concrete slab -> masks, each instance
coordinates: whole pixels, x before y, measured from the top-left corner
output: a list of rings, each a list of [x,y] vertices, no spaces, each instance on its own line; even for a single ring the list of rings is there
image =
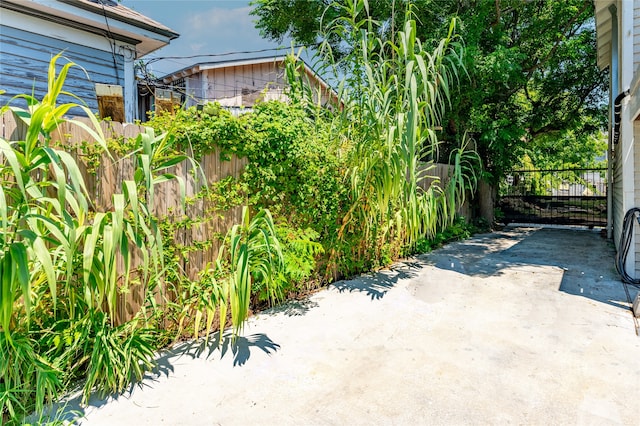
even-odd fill
[[[251,318],[236,346],[203,347],[200,341],[181,345],[160,356],[160,371],[124,395],[84,407],[83,425],[142,425],[353,424],[637,424],[640,382],[640,343],[625,292],[615,272],[612,245],[594,232],[555,229],[507,228],[501,232],[477,236],[394,266],[390,270],[335,284],[305,300]]]

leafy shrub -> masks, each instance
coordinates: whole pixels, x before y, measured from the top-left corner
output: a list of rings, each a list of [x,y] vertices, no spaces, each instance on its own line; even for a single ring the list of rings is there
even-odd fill
[[[233,153],[238,153],[242,146],[241,139],[244,130],[239,120],[218,104],[210,103],[199,109],[195,107],[178,110],[175,114],[165,111],[155,115],[145,124],[160,133],[169,132],[175,137],[177,146],[185,152],[191,152],[194,158],[199,159],[205,154],[211,153],[221,148],[223,156]]]
[[[158,137],[151,131],[133,140],[106,142],[94,117],[92,127],[78,123],[95,138],[101,150],[135,158],[135,174],[113,198],[113,210],[93,212],[78,165],[70,154],[49,144],[51,135],[73,104],[55,105],[70,63],[56,77],[54,57],[49,72],[51,92],[40,101],[25,95],[29,109],[12,111],[28,127],[24,141],[0,141],[0,277],[2,284],[0,308],[0,411],[4,420],[38,408],[81,378],[85,401],[93,391],[118,392],[151,367],[153,350],[167,340],[160,325],[189,330],[195,336],[212,331],[216,315],[223,330],[229,313],[234,337],[240,332],[253,303],[276,303],[288,294],[309,291],[309,281],[322,274],[336,278],[385,265],[417,248],[427,249],[467,234],[469,229],[455,221],[455,206],[475,183],[475,155],[464,146],[452,151],[453,172],[448,186],[420,190],[419,159],[436,157],[437,142],[433,128],[439,122],[457,78],[460,56],[452,24],[448,37],[429,53],[415,36],[416,22],[408,18],[396,44],[380,39],[374,22],[360,18],[364,3],[357,1],[343,6],[350,17],[332,23],[334,35],[344,34],[356,41],[357,48],[342,58],[344,67],[353,70],[342,89],[342,104],[332,111],[321,109],[310,97],[312,92],[298,85],[289,103],[275,102],[258,103],[252,112],[236,118],[216,104],[155,116],[150,123],[156,131],[169,133]],[[153,214],[155,184],[177,178],[168,171],[179,162],[215,152],[247,158],[248,163],[240,180],[229,179],[196,194],[190,203],[201,199],[214,204],[206,215],[244,204],[241,222],[230,228],[217,260],[192,281],[185,277],[180,263],[187,252],[204,248],[221,234],[189,247],[180,247],[171,238],[176,228],[202,225],[208,217],[185,217],[161,224]],[[132,320],[119,324],[116,298],[135,283],[145,290],[145,307]],[[159,308],[153,291],[169,278],[176,301]],[[143,264],[134,271],[132,251],[143,253]],[[288,75],[294,79],[297,73],[288,68]]]
[[[3,420],[12,419],[16,421],[33,409],[42,410],[45,401],[49,401],[56,397],[63,388],[62,383],[63,371],[46,357],[40,354],[38,342],[25,332],[12,332],[9,338],[6,333],[0,333],[0,406]]]
[[[457,217],[453,223],[442,231],[437,233],[431,238],[424,238],[419,240],[415,249],[415,253],[426,253],[438,248],[447,243],[458,240],[469,238],[477,229],[475,225],[467,223],[464,217]]]
[[[256,105],[253,112],[242,117],[246,131],[241,152],[249,161],[244,173],[243,178],[250,192],[250,204],[268,207],[275,216],[284,216],[302,229],[311,227],[317,232],[325,232],[329,228],[334,226],[338,217],[339,204],[344,195],[341,172],[343,167],[336,153],[335,142],[331,141],[327,124],[319,120],[312,120],[302,105],[272,101]]]
[[[276,226],[276,234],[281,244],[283,256],[283,268],[276,278],[284,294],[288,292],[296,294],[302,293],[312,289],[311,278],[316,271],[316,257],[324,252],[324,247],[317,241],[320,236],[317,232],[310,228],[304,229],[298,229],[292,228],[284,223],[282,223]],[[264,300],[264,293],[261,292],[259,299]]]

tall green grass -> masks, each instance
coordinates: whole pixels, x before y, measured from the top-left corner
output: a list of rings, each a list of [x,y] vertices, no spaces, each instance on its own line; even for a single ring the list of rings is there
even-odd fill
[[[173,136],[148,132],[138,136],[132,156],[136,172],[113,197],[111,210],[94,212],[79,166],[67,151],[51,144],[51,135],[65,120],[83,128],[107,154],[107,143],[93,114],[79,103],[58,104],[59,95],[74,96],[62,89],[72,63],[66,63],[56,72],[59,55],[50,64],[48,94],[41,99],[21,94],[28,108],[5,105],[26,128],[25,137],[20,141],[0,140],[0,411],[4,420],[16,419],[68,390],[78,379],[82,380],[85,402],[93,391],[118,392],[152,366],[152,355],[161,335],[159,318],[166,309],[155,305],[155,291],[163,282],[164,271],[177,265],[165,265],[164,246],[158,221],[152,214],[156,184],[177,178],[168,171],[175,165],[191,159],[178,151]],[[286,70],[293,83],[291,98],[317,125],[308,127],[308,136],[329,142],[332,161],[321,166],[340,168],[325,179],[340,193],[329,206],[312,202],[326,210],[319,232],[329,260],[322,263],[344,275],[386,263],[413,250],[419,240],[432,236],[454,221],[456,209],[476,182],[478,158],[466,144],[450,151],[453,171],[447,184],[437,182],[422,190],[421,182],[430,172],[424,165],[437,159],[439,144],[435,131],[464,71],[461,60],[463,46],[455,34],[455,22],[451,23],[448,36],[435,46],[424,46],[416,36],[416,22],[408,9],[405,24],[392,41],[379,38],[379,24],[368,17],[366,0],[345,0],[332,5],[343,9],[342,17],[326,24],[329,38],[341,37],[353,48],[335,62],[327,45],[320,47],[326,64],[346,75],[338,90],[339,104],[332,110],[320,108],[319,97],[303,83],[301,70],[292,61]],[[241,222],[230,229],[217,261],[203,272],[199,281],[178,283],[178,333],[193,316],[193,337],[212,331],[216,315],[223,331],[230,315],[233,336],[241,332],[257,290],[271,303],[281,299],[288,284],[282,276],[297,276],[285,268],[293,264],[294,246],[280,244],[271,214],[257,205],[244,208]],[[118,297],[134,274],[149,302],[128,322],[118,323]],[[82,108],[90,119],[90,125],[64,117],[73,108]],[[313,256],[324,251],[319,248],[303,255],[306,266],[313,265]],[[301,224],[314,218],[311,207]],[[290,206],[277,206],[291,218]],[[142,257],[141,265],[133,264],[136,257]],[[273,187],[296,191],[287,185]]]
[[[349,142],[348,159],[349,168],[345,174],[345,182],[350,188],[349,206],[344,215],[338,234],[339,239],[346,241],[357,235],[361,246],[345,255],[379,257],[382,247],[393,247],[396,255],[411,252],[420,238],[432,236],[455,220],[456,206],[464,202],[466,191],[474,186],[479,165],[478,156],[466,145],[453,150],[451,162],[455,169],[447,184],[437,181],[424,191],[419,183],[429,176],[423,165],[438,158],[438,140],[435,132],[456,89],[461,74],[465,73],[462,61],[464,46],[455,33],[456,21],[451,22],[447,37],[434,46],[424,46],[416,36],[416,22],[409,7],[403,27],[391,41],[380,38],[380,25],[368,16],[367,0],[347,0],[332,3],[331,7],[341,9],[340,17],[326,24],[325,40],[340,38],[352,49],[336,61],[327,42],[320,49],[323,61],[333,73],[346,75],[339,86],[340,112],[334,118],[338,136]]]
[[[134,156],[136,167],[133,179],[123,182],[121,191],[113,196],[113,209],[95,213],[79,165],[64,147],[53,146],[51,135],[64,122],[83,128],[108,156],[107,142],[93,113],[80,103],[57,104],[60,95],[75,96],[62,88],[73,63],[58,64],[61,58],[59,54],[52,59],[48,71],[48,93],[41,99],[26,95],[19,95],[0,109],[0,114],[10,111],[26,130],[22,140],[0,139],[0,331],[0,412],[4,420],[18,421],[22,414],[42,409],[43,404],[63,392],[78,379],[85,378],[84,395],[85,401],[94,390],[119,391],[150,367],[156,333],[142,311],[131,321],[118,325],[117,303],[121,288],[126,287],[134,267],[146,289],[156,286],[163,267],[162,243],[156,220],[151,211],[155,185],[165,180],[177,178],[166,172],[169,167],[187,158],[171,149],[171,138],[164,136],[157,137],[151,132],[139,135]],[[81,109],[89,118],[89,124],[65,117],[73,109]],[[134,254],[143,258],[142,265],[133,265]],[[27,103],[26,108],[12,106],[18,99]],[[120,261],[125,270],[117,269]]]

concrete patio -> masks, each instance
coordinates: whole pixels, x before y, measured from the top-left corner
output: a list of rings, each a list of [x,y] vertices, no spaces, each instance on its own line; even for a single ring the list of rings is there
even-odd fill
[[[348,281],[339,282],[307,299],[252,317],[235,346],[195,343],[181,345],[159,357],[160,370],[123,395],[83,407],[82,425],[165,425],[399,424],[640,424],[640,341],[624,290],[613,266],[613,247],[596,232],[560,229],[508,228],[500,232],[481,235],[396,265],[390,270]]]

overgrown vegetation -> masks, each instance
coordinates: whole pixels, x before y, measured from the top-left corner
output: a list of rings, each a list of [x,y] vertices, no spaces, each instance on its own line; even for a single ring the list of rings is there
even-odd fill
[[[607,71],[597,68],[596,38],[594,20],[594,2],[581,0],[538,0],[534,1],[508,0],[481,1],[437,0],[370,0],[368,10],[358,9],[358,19],[364,19],[368,14],[381,23],[376,36],[384,40],[400,40],[405,21],[402,8],[409,5],[419,23],[415,30],[426,46],[436,46],[446,34],[446,23],[455,18],[459,24],[457,28],[466,46],[461,58],[469,77],[455,82],[459,90],[440,121],[441,159],[446,160],[451,149],[457,149],[465,137],[471,136],[476,144],[475,148],[483,162],[483,179],[491,185],[497,185],[509,171],[523,167],[525,161],[540,169],[566,168],[600,156],[600,131],[606,128],[607,105],[606,101]],[[360,38],[327,30],[337,20],[348,19],[353,10],[343,5],[357,4],[354,0],[331,2],[323,0],[254,0],[252,13],[257,19],[256,26],[264,37],[279,41],[288,37],[300,44],[328,46],[341,58],[361,49]],[[349,73],[353,71],[346,62],[342,72]],[[492,199],[480,196],[479,201]]]
[[[133,140],[106,141],[90,111],[91,126],[75,120],[96,140],[84,145],[88,164],[99,164],[97,158],[107,152],[134,159],[135,171],[113,198],[113,209],[98,211],[87,193],[78,164],[64,148],[51,146],[51,135],[74,104],[56,105],[70,62],[56,75],[57,56],[50,65],[48,94],[41,100],[26,96],[27,110],[7,106],[28,129],[22,141],[0,140],[0,219],[2,223],[0,238],[0,410],[4,421],[19,422],[21,417],[82,383],[85,402],[93,392],[119,392],[153,366],[153,353],[159,347],[184,336],[198,337],[231,324],[234,337],[240,331],[251,309],[272,305],[287,297],[302,295],[333,279],[388,265],[399,257],[430,249],[450,239],[467,236],[469,231],[456,216],[456,208],[475,185],[480,162],[466,141],[449,152],[452,172],[447,181],[421,185],[438,154],[436,131],[464,70],[461,60],[463,49],[453,21],[445,38],[431,51],[416,36],[416,23],[409,10],[396,42],[379,38],[380,24],[366,17],[367,3],[359,0],[344,6],[344,14],[329,26],[330,37],[346,37],[359,47],[335,60],[327,44],[322,52],[327,66],[352,69],[337,93],[341,103],[324,109],[301,78],[300,65],[292,55],[286,67],[291,86],[288,102],[258,102],[253,111],[236,118],[216,104],[157,115],[149,122],[153,129]],[[185,185],[173,172],[174,165],[185,162],[192,173],[199,174],[198,159],[213,153],[227,159],[231,154],[248,160],[240,179],[226,178],[183,200],[186,205],[204,200],[213,206],[200,217],[178,216],[159,218],[153,215],[157,186],[171,179]],[[212,233],[196,244],[181,245],[173,237],[178,230],[202,225],[228,210],[242,207],[241,220],[226,233]],[[188,276],[182,265],[190,253],[221,244],[217,259],[202,267],[197,276]],[[131,319],[118,312],[118,300],[133,288],[141,289],[145,301]]]
[[[79,379],[85,379],[84,391],[85,401],[93,390],[119,392],[134,378],[141,378],[150,361],[158,331],[141,313],[127,323],[118,324],[116,307],[119,287],[126,287],[134,273],[131,262],[133,251],[144,252],[144,263],[136,266],[136,281],[150,289],[162,283],[158,277],[163,265],[162,244],[156,221],[148,208],[153,202],[153,187],[162,176],[167,163],[184,161],[185,157],[171,153],[170,139],[142,133],[136,141],[136,171],[132,180],[123,182],[121,192],[113,196],[113,210],[93,212],[81,171],[73,157],[67,152],[50,144],[51,136],[71,107],[83,108],[92,120],[91,125],[72,120],[72,124],[84,128],[102,149],[106,151],[106,141],[95,118],[86,108],[72,103],[57,105],[67,73],[74,64],[66,63],[56,75],[57,55],[50,63],[48,94],[41,100],[23,94],[29,108],[3,107],[1,113],[11,110],[16,118],[26,126],[25,139],[17,141],[0,140],[0,221],[0,276],[3,282],[0,297],[0,354],[0,411],[4,420],[19,419],[20,415],[33,409],[41,410],[44,403],[66,389]]]

